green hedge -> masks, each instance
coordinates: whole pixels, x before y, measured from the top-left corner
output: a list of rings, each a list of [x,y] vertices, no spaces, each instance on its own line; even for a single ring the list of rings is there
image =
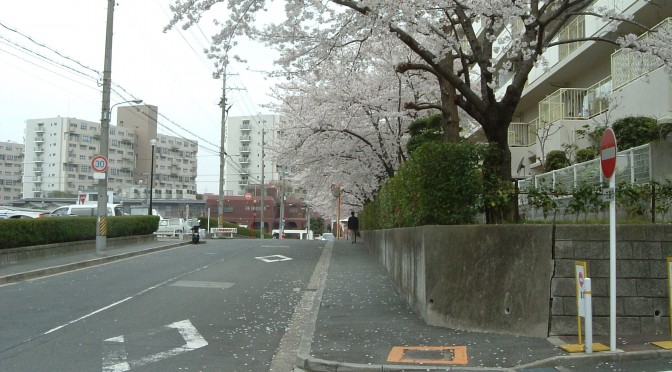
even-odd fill
[[[360,214],[362,229],[384,229],[430,225],[463,224],[474,223],[476,214],[483,209],[482,204],[483,183],[479,166],[488,148],[482,145],[429,142],[414,151],[411,160],[402,165],[393,178],[383,185],[373,202],[368,203]]]
[[[0,220],[0,249],[27,246],[87,240],[96,240],[96,217],[54,217],[52,218],[15,219]],[[117,216],[108,218],[108,238],[153,234],[158,228],[159,216]]]

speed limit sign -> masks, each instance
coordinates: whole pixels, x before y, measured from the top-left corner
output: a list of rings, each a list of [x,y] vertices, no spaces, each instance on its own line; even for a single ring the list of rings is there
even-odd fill
[[[97,172],[104,172],[107,170],[108,166],[108,158],[102,155],[97,155],[92,158],[92,160],[91,165],[93,170]]]

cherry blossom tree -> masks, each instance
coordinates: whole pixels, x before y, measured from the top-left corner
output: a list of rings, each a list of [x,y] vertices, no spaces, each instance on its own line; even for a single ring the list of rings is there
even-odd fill
[[[481,125],[488,140],[496,148],[484,161],[484,175],[490,184],[510,179],[511,156],[508,147],[508,129],[529,75],[535,66],[544,63],[543,52],[553,46],[580,41],[606,42],[653,56],[668,65],[671,59],[671,40],[669,32],[656,32],[644,42],[636,38],[636,34],[623,34],[618,26],[623,22],[634,27],[637,34],[644,32],[647,28],[612,10],[596,7],[594,0],[363,0],[305,0],[284,2],[284,18],[274,13],[274,21],[268,23],[258,22],[268,7],[279,3],[268,0],[175,0],[173,5],[174,17],[168,28],[178,24],[188,27],[199,21],[205,12],[219,8],[227,18],[221,22],[221,32],[213,38],[214,46],[209,52],[212,57],[224,60],[223,51],[229,49],[232,38],[244,35],[258,39],[280,51],[279,64],[288,75],[304,73],[318,69],[340,49],[356,47],[363,49],[376,44],[369,41],[395,39],[404,44],[417,57],[418,61],[405,61],[397,65],[397,72],[423,71],[435,75],[441,96],[436,105],[446,117],[443,124],[445,140],[454,140],[457,129],[454,103]],[[580,16],[601,18],[612,27],[595,37],[557,38],[567,23]],[[488,206],[486,217],[489,223],[499,220],[498,206]],[[513,76],[503,88],[498,80],[500,74]],[[652,4],[664,4],[667,0],[645,0]],[[408,108],[424,108],[416,103],[409,103]],[[219,3],[226,4],[226,10],[218,7]]]
[[[270,151],[276,162],[290,167],[293,182],[309,192],[308,198],[317,210],[324,212],[333,211],[334,197],[330,197],[332,184],[343,186],[342,202],[346,208],[358,210],[369,200],[373,198],[383,183],[394,175],[399,165],[407,159],[406,143],[408,136],[408,124],[418,116],[415,110],[405,111],[402,107],[405,102],[435,101],[437,97],[426,96],[425,91],[432,91],[433,82],[424,74],[398,74],[393,69],[405,52],[396,47],[368,49],[366,57],[361,50],[342,49],[319,69],[309,74],[299,74],[288,82],[279,85],[274,91],[278,104],[273,108],[288,118],[288,122],[274,130],[281,133],[281,138]]]

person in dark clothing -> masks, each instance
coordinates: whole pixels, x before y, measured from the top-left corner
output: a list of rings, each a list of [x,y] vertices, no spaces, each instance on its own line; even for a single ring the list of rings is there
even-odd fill
[[[356,238],[358,234],[359,228],[359,222],[358,217],[355,216],[355,212],[353,211],[348,219],[347,226],[351,236],[353,240],[352,242],[353,244],[356,242]]]

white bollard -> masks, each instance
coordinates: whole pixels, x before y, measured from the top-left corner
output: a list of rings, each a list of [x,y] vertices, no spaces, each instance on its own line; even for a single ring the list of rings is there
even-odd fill
[[[585,278],[584,289],[584,295],[585,317],[585,354],[592,354],[593,350],[593,340],[592,317],[592,295],[591,278]]]

